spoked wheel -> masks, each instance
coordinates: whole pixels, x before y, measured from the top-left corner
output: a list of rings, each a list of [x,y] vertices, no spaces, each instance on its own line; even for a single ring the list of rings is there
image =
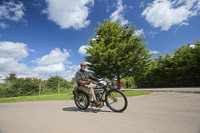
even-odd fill
[[[127,108],[128,102],[126,96],[119,90],[109,90],[106,95],[105,98],[107,106],[113,111],[116,112],[122,112]]]
[[[83,92],[78,92],[78,93],[74,95],[74,100],[76,105],[79,109],[84,110],[88,108],[89,104],[89,98],[88,94],[82,91]]]

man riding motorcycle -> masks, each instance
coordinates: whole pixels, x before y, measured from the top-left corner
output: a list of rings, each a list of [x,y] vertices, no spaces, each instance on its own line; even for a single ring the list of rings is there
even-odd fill
[[[75,78],[77,83],[77,85],[80,90],[89,91],[92,102],[96,104],[96,106],[100,106],[102,104],[98,101],[97,101],[94,93],[94,89],[92,88],[96,87],[96,85],[92,83],[89,82],[89,79],[94,80],[99,80],[99,79],[89,74],[86,70],[87,64],[84,62],[80,63],[81,70],[80,68],[80,70],[76,72]]]

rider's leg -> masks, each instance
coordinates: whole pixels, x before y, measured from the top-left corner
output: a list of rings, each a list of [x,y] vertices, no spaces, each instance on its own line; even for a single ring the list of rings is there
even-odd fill
[[[94,92],[94,89],[93,88],[98,87],[96,84],[90,83],[88,86],[88,87],[93,89],[90,90]],[[102,102],[105,102],[105,99],[102,99]],[[95,94],[93,93],[95,98],[94,99],[96,100]]]
[[[96,105],[99,105],[97,106],[101,105],[101,103],[97,101],[94,93],[94,89],[92,88],[96,87],[96,85],[91,83],[87,86],[81,86],[79,89],[87,91],[89,91],[91,99],[91,101],[94,101]]]
[[[92,83],[91,82],[88,86],[90,94],[91,99],[92,101],[96,100],[95,94],[94,93],[94,89],[92,88],[96,87],[96,85]]]
[[[90,95],[91,100],[93,101],[97,100],[96,99],[94,92],[93,87],[92,85],[87,85],[89,86],[81,86],[79,89],[86,91],[88,91]]]
[[[94,89],[93,88],[89,88],[90,90],[89,91],[92,102],[93,101],[97,100],[96,99],[94,92]]]

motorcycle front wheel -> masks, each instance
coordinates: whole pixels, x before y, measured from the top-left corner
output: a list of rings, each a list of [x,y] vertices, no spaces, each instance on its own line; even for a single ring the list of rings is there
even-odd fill
[[[128,102],[126,97],[123,92],[120,91],[120,90],[112,89],[114,90],[109,90],[106,94],[105,98],[106,104],[112,111],[117,112],[122,112],[127,108]]]

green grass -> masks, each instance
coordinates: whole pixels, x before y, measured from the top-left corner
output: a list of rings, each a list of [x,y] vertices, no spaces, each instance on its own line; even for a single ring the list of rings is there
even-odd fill
[[[135,96],[144,95],[150,94],[150,92],[148,91],[134,91],[130,90],[128,91],[127,89],[126,91],[122,91],[127,97],[131,96]],[[120,97],[123,95],[121,95],[117,92],[112,92],[112,95],[116,97]]]
[[[132,96],[146,95],[150,94],[152,92],[148,91],[138,91],[128,90],[126,91],[122,91],[127,97]]]
[[[15,102],[31,101],[37,101],[52,100],[66,100],[71,99],[73,98],[73,94],[71,93],[68,93],[64,94],[56,94],[46,95],[34,96],[30,96],[16,97],[4,98],[0,98],[0,103]]]
[[[4,98],[0,98],[0,103],[16,102],[32,101],[37,101],[52,100],[68,100],[73,98],[73,94],[70,92],[71,93],[59,94],[44,95],[36,96],[30,96],[16,97]],[[123,91],[126,96],[133,96],[146,95],[151,93],[148,91]]]

